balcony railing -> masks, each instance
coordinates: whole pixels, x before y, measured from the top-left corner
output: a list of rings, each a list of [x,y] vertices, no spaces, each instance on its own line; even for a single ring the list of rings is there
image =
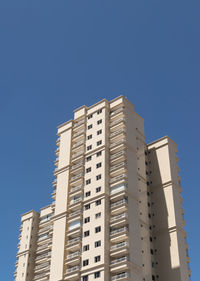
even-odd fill
[[[82,121],[75,122],[74,125],[75,128],[85,123],[85,120],[80,120]]]
[[[77,237],[75,238],[70,240],[69,239],[67,244],[68,246],[81,241],[81,237]]]
[[[111,279],[112,281],[121,279],[126,278],[130,277],[129,276],[129,274],[124,272],[125,273],[118,274],[112,277]]]
[[[123,111],[125,109],[122,107],[120,108],[119,108],[110,112],[111,117],[112,116]]]
[[[74,138],[84,133],[85,132],[84,128],[83,130],[79,130],[79,131],[73,134],[73,136]]]
[[[46,272],[45,273],[35,274],[34,279],[35,280],[36,280],[40,279],[50,273]]]
[[[111,218],[110,221],[111,222],[115,221],[122,218],[127,218],[128,216],[128,214],[127,213],[123,213],[121,214],[120,214]]]
[[[46,252],[46,253],[39,255],[36,256],[36,260],[39,260],[46,257],[49,257],[51,252]]]
[[[122,156],[125,155],[125,151],[120,151],[116,153],[111,155],[110,158],[110,160],[112,160]]]
[[[84,154],[84,150],[82,150],[78,152],[73,154],[72,156],[72,160],[73,159],[80,156]]]
[[[78,142],[73,144],[72,148],[75,148],[85,143],[84,142],[83,140],[82,140]]]
[[[53,229],[53,226],[51,225],[48,226],[43,228],[40,228],[38,232],[40,233],[44,231],[47,231]]]
[[[115,230],[111,230],[110,233],[111,236],[116,234],[128,231],[128,228],[127,227],[123,227]]]
[[[77,186],[71,187],[70,192],[71,193],[75,192],[76,191],[81,190],[83,187],[83,185],[79,185]]]
[[[83,162],[81,162],[77,164],[72,166],[71,169],[74,170],[78,168],[83,166]]]
[[[119,175],[110,179],[110,183],[112,183],[116,181],[119,181],[128,177],[127,176],[126,174],[122,174],[120,175]]]
[[[70,259],[80,256],[81,252],[80,254],[80,251],[77,251],[77,252],[67,255],[67,259]]]
[[[111,246],[111,248],[109,249],[113,250],[118,249],[124,247],[128,247],[129,245],[129,243],[127,242],[122,242],[120,243],[119,243],[115,245]]]
[[[111,261],[111,265],[117,264],[121,262],[128,261],[128,257],[124,256],[122,257]]]
[[[79,198],[71,200],[70,203],[70,205],[73,205],[80,202],[81,200],[82,202],[82,197],[79,197]]]
[[[72,177],[71,178],[70,182],[71,181],[72,182],[82,177],[83,177],[84,174],[82,173],[79,174]]]
[[[126,163],[124,162],[120,162],[122,163],[119,163],[111,167],[110,170],[111,171],[121,168],[126,166]]]
[[[110,139],[111,138],[119,134],[124,133],[127,131],[123,128],[122,128],[118,130],[114,132],[113,131],[110,135]]]
[[[125,118],[120,118],[110,123],[110,127],[111,127],[120,123],[121,122],[125,121]]]
[[[110,207],[113,208],[120,205],[127,203],[128,203],[127,199],[124,199],[120,200],[116,202],[111,204]]]
[[[66,271],[66,273],[70,273],[76,271],[77,271],[81,268],[78,266],[73,266],[75,267],[68,268]]]
[[[121,144],[126,142],[126,140],[125,139],[121,139],[117,141],[110,144],[110,148],[114,147]]]
[[[49,266],[51,264],[48,262],[44,262],[46,263],[43,263],[39,265],[35,266],[35,268],[36,270],[42,268]]]
[[[69,218],[73,217],[77,215],[80,215],[82,213],[79,209],[78,211],[73,212],[69,214]]]
[[[52,244],[49,243],[47,243],[43,245],[38,247],[37,250],[37,251],[47,248]]]

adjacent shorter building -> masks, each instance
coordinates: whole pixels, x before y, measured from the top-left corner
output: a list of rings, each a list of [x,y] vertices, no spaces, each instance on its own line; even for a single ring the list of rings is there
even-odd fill
[[[145,144],[144,121],[135,111],[133,106],[125,97],[121,96],[111,101],[103,100],[89,107],[83,106],[74,111],[74,119],[63,124],[58,127],[58,135],[55,165],[55,179],[53,183],[52,204],[41,209],[40,213],[32,211],[22,215],[15,276],[15,281],[62,281],[66,280],[75,281],[126,281],[186,281],[190,280],[189,258],[187,252],[186,233],[184,229],[185,224],[183,213],[181,192],[176,144],[168,137],[164,137],[150,144]]]

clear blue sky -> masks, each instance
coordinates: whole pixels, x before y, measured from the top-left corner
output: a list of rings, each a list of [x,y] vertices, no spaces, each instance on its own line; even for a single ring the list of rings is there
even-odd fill
[[[111,0],[65,0],[53,1],[49,0],[19,1],[1,0],[0,5],[0,89],[1,167],[0,171],[1,179],[1,224],[0,239],[1,243],[0,260],[2,281],[13,280],[14,265],[17,247],[21,214],[32,209],[38,210],[51,202],[51,196],[54,165],[56,144],[56,126],[73,117],[72,111],[83,104],[90,105],[105,97],[111,99],[121,94],[126,95],[135,105],[137,112],[145,118],[147,142],[168,134],[178,144],[185,212],[190,252],[193,281],[199,281],[200,229],[199,225],[200,197],[199,174],[200,170],[199,130],[200,116],[199,112],[200,100],[200,0],[170,0],[166,1],[156,0]]]

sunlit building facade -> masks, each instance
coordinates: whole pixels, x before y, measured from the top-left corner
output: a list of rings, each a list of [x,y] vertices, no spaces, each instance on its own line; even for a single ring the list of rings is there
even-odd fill
[[[129,280],[134,281],[189,281],[191,273],[189,267],[188,246],[186,242],[181,193],[177,153],[177,145],[168,137],[164,137],[149,144],[145,143],[144,120],[135,112],[134,107],[123,95],[111,101],[103,100],[89,107],[83,106],[74,111],[74,119],[63,124],[58,127],[58,135],[53,186],[52,204],[41,209],[40,213],[32,211],[22,215],[15,274],[15,281],[99,281]]]

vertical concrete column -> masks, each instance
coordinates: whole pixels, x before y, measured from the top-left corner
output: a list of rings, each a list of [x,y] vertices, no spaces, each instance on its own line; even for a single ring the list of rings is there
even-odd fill
[[[71,149],[72,127],[72,121],[70,121],[58,127],[58,135],[60,139],[59,142],[59,157],[58,168],[55,175],[57,176],[56,201],[55,199],[55,210],[53,226],[52,252],[51,264],[50,271],[50,281],[58,281],[63,280],[64,271],[64,263],[65,245],[66,223],[67,203],[69,180],[69,170]]]

